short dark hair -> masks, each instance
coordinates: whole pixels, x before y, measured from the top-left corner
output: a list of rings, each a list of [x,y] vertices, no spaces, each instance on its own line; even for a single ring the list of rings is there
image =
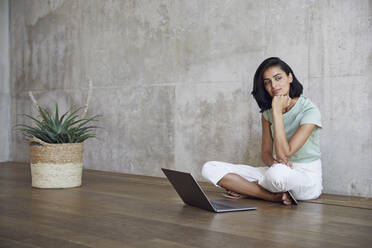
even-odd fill
[[[266,69],[272,66],[279,66],[287,75],[292,74],[293,80],[290,86],[289,95],[291,98],[298,97],[302,94],[303,90],[302,84],[298,81],[289,65],[277,57],[271,57],[264,60],[259,66],[254,76],[253,89],[251,93],[255,99],[260,109],[261,113],[268,109],[272,108],[271,104],[272,102],[272,98],[266,90],[264,86],[263,75]]]

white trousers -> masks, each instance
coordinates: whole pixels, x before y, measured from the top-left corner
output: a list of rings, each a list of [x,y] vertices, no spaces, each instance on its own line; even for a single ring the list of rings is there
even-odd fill
[[[247,165],[234,164],[216,161],[209,161],[203,165],[202,172],[203,177],[219,187],[218,183],[226,174],[231,173],[237,174],[249,181],[258,181],[259,185],[271,192],[282,192],[291,191],[295,198],[299,200],[306,200],[315,199],[319,197],[322,191],[322,176],[321,159],[308,163],[293,163],[293,169],[284,164],[275,164],[270,167],[255,167]]]

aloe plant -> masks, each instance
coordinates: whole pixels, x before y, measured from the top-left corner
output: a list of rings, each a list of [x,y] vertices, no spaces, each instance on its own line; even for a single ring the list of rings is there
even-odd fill
[[[32,120],[34,127],[29,125],[21,124],[16,125],[18,130],[22,132],[26,137],[31,138],[35,137],[47,143],[80,143],[87,139],[96,137],[95,135],[95,131],[99,126],[92,125],[92,122],[96,122],[101,115],[96,115],[90,118],[81,118],[78,113],[82,108],[68,111],[60,116],[59,117],[58,104],[56,104],[55,113],[53,114],[45,108],[37,106],[41,119],[39,120],[25,113],[24,116]]]

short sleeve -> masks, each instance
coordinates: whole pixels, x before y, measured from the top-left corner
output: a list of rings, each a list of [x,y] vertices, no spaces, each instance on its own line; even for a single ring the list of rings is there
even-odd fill
[[[267,120],[271,125],[272,121],[272,118],[271,109],[267,109],[269,110],[265,110],[263,113],[263,116],[265,120]]]
[[[267,111],[264,111],[263,114],[264,119],[267,121],[268,121],[268,118]]]
[[[321,120],[321,114],[319,110],[316,106],[311,106],[311,107],[304,111],[304,114],[302,119],[301,120],[300,125],[305,124],[314,124],[318,126],[320,128],[322,127]]]

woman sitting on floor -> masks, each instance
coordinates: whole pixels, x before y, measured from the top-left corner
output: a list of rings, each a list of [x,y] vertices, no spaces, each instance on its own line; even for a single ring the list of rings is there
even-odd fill
[[[255,73],[252,93],[261,111],[262,129],[262,160],[269,167],[258,167],[214,161],[210,161],[204,164],[202,171],[202,175],[217,186],[225,188],[225,196],[232,198],[239,198],[243,196],[251,196],[274,202],[281,202],[287,205],[292,204],[293,200],[288,191],[297,199],[302,200],[314,199],[320,196],[322,189],[322,174],[320,154],[319,132],[321,127],[321,114],[317,107],[306,97],[302,95],[303,87],[296,78],[291,68],[283,61],[276,57],[271,57],[262,62]]]

